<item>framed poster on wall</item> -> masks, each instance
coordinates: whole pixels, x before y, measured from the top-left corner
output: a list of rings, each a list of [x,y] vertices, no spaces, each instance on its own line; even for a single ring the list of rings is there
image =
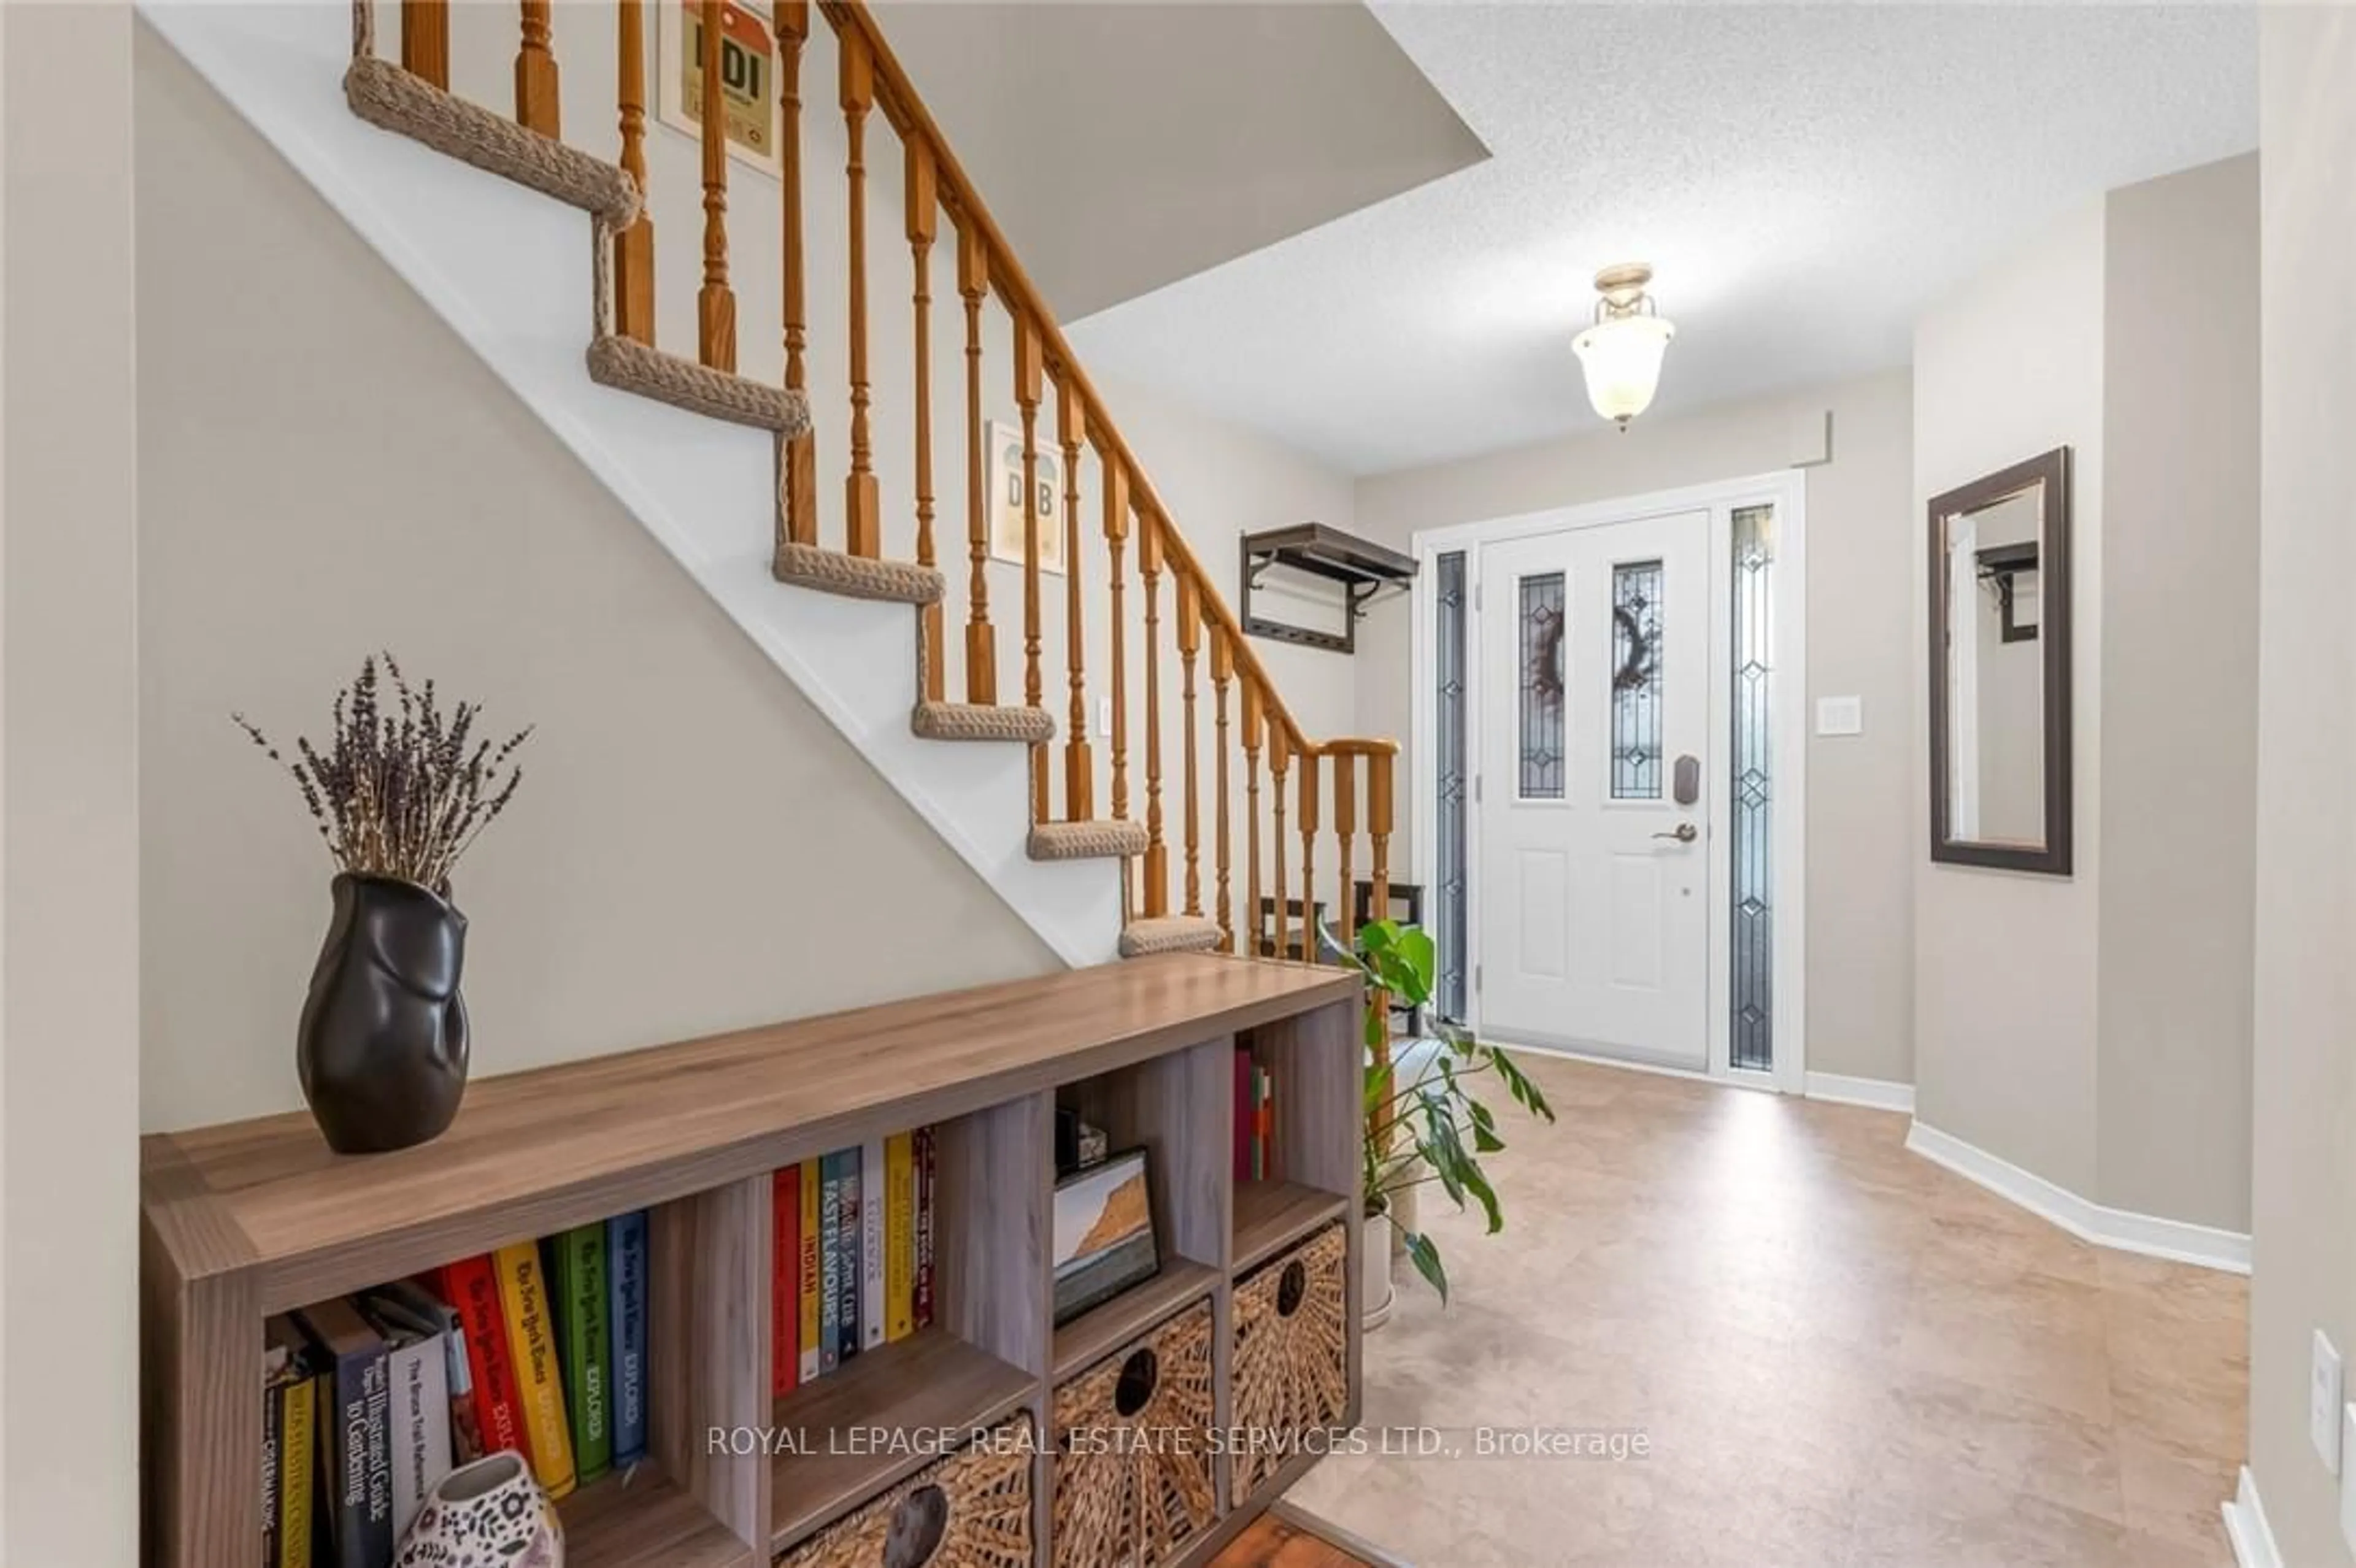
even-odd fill
[[[1023,444],[1020,425],[991,420],[986,426],[991,457],[991,552],[994,559],[1019,566],[1024,561],[1025,519],[1023,506]],[[1036,489],[1031,500],[1039,518],[1038,549],[1041,572],[1060,575],[1066,571],[1062,456],[1042,439],[1036,443]]]
[[[781,177],[777,94],[777,51],[772,28],[757,11],[730,3],[721,6],[721,80],[727,150],[731,156],[774,177]],[[660,123],[701,142],[702,6],[698,0],[658,0],[657,114]]]

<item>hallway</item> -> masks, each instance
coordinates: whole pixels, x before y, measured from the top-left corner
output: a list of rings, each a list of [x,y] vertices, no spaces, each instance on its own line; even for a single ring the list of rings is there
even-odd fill
[[[2218,1516],[2245,1451],[2246,1280],[2091,1246],[1902,1149],[1903,1117],[1525,1054],[1561,1119],[1550,1129],[1500,1117],[1510,1148],[1489,1164],[1506,1211],[1505,1232],[1483,1238],[1476,1218],[1447,1213],[1433,1223],[1457,1296],[1448,1309],[1402,1267],[1399,1310],[1366,1344],[1366,1424],[1436,1427],[1463,1458],[1336,1455],[1294,1490],[1290,1500],[1422,1568],[1558,1564],[1610,1568],[2214,1568],[2232,1560]],[[1478,1426],[1644,1433],[1650,1456],[1625,1460],[1471,1457]]]

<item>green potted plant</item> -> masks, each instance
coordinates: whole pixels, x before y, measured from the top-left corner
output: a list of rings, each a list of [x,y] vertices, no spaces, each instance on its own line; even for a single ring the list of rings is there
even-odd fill
[[[1526,1112],[1551,1124],[1556,1118],[1542,1092],[1502,1049],[1474,1040],[1467,1030],[1434,1019],[1424,1037],[1394,1040],[1389,1033],[1392,1003],[1408,1003],[1428,1017],[1435,987],[1436,951],[1430,936],[1419,928],[1383,919],[1358,928],[1352,948],[1344,948],[1329,931],[1323,933],[1327,955],[1361,971],[1370,985],[1365,1026],[1363,1189],[1365,1214],[1364,1305],[1368,1327],[1378,1326],[1391,1308],[1391,1232],[1396,1220],[1407,1256],[1445,1303],[1450,1288],[1440,1252],[1430,1234],[1399,1213],[1403,1196],[1433,1183],[1461,1210],[1478,1202],[1492,1235],[1504,1228],[1503,1207],[1481,1158],[1505,1149],[1494,1112],[1477,1093],[1490,1079]]]

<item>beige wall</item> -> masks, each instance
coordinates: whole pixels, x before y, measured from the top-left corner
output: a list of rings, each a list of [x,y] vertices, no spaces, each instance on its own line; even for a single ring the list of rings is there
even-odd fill
[[[2356,535],[2348,523],[2356,472],[2356,307],[2346,283],[2356,272],[2356,165],[2345,154],[2356,135],[2356,13],[2335,7],[2268,7],[2262,22],[2262,473],[2257,794],[2250,1461],[2285,1564],[2320,1568],[2351,1562],[2338,1532],[2336,1485],[2307,1446],[2306,1420],[2309,1334],[2319,1327],[2345,1351],[2356,1348],[2356,1059],[2350,1020],[2356,1016],[2356,822],[2347,810],[2349,780],[2356,774],[2356,626],[2348,590],[2356,578]]]
[[[1360,482],[1355,503],[1360,530],[1404,548],[1415,530],[1761,474],[1790,464],[1795,428],[1831,411],[1833,461],[1806,469],[1810,695],[1861,696],[1866,732],[1857,737],[1811,738],[1808,757],[1808,1070],[1901,1082],[1913,1080],[1908,746],[1917,706],[1906,653],[1912,626],[1910,380],[1902,370],[1838,385],[1634,424],[1623,434],[1602,428],[1574,437]],[[1362,628],[1357,665],[1358,727],[1363,733],[1407,737],[1409,731],[1409,617],[1402,603],[1380,606]],[[1410,864],[1404,833],[1397,864]]]
[[[2253,154],[2127,187],[2110,195],[2104,306],[2104,504],[2122,545],[2104,559],[2101,688],[2104,761],[2099,901],[2098,1200],[2108,1206],[2244,1231],[2249,1221],[2251,994],[2258,631],[2259,301],[2248,283],[2259,273],[2259,159]]]
[[[458,895],[472,922],[467,982],[478,1074],[1053,967],[1052,956],[486,368],[160,41],[143,31],[138,46],[138,214],[153,243],[139,264],[142,688],[145,1125],[168,1128],[298,1104],[291,1060],[294,1023],[325,918],[327,866],[293,789],[228,722],[240,709],[282,738],[321,728],[327,697],[370,648],[393,646],[414,670],[487,703],[490,720],[538,725],[518,801],[459,869]]]
[[[0,302],[0,1563],[48,1568],[127,1568],[134,1560],[139,1513],[136,1435],[139,836],[134,596],[138,483],[129,456],[134,430],[131,13],[124,5],[0,6],[0,221],[9,243]]]
[[[2235,1232],[2249,1222],[2249,1047],[2258,413],[2255,305],[2245,285],[2257,268],[2256,157],[2244,156],[2125,188],[2075,213],[1927,315],[1916,333],[1917,502],[2058,444],[2072,447],[2074,875],[2067,879],[1918,862],[1916,869],[1918,1114],[1924,1122],[2104,1206]]]
[[[1912,828],[1906,853],[1913,884],[1914,1017],[1917,1114],[1923,1122],[2083,1194],[2093,1193],[2095,1173],[2095,895],[2102,848],[2096,827],[2102,758],[2098,683],[2103,616],[2104,210],[2099,201],[2089,203],[1924,315],[1915,336],[1913,504],[1905,528],[1913,542],[1906,665],[1918,689],[1927,689],[1927,602],[1912,585],[1927,581],[1927,504],[1933,496],[2059,445],[2073,448],[2072,506],[2076,875],[2069,880],[1932,863],[1928,858],[1927,727],[1916,731],[1913,775],[1905,787]]]

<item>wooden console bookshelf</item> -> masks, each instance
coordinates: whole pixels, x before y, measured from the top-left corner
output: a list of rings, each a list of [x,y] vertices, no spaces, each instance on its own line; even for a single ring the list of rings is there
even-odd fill
[[[1358,1416],[1359,987],[1355,976],[1293,964],[1177,955],[883,1006],[477,1081],[451,1131],[428,1147],[377,1157],[335,1156],[300,1113],[143,1139],[144,1556],[150,1568],[236,1568],[259,1557],[263,1321],[270,1315],[635,1209],[650,1211],[650,1459],[629,1475],[603,1477],[561,1503],[571,1568],[758,1568],[920,1471],[931,1456],[904,1451],[714,1452],[711,1429],[976,1431],[1022,1412],[1046,1434],[1055,1386],[1181,1311],[1212,1306],[1218,1420],[1231,1412],[1231,1292],[1242,1275],[1339,1221],[1349,1248],[1345,1424]],[[774,1402],[770,1396],[770,1172],[782,1166],[923,1124],[937,1128],[937,1314],[932,1326]],[[1108,1128],[1113,1148],[1148,1147],[1162,1273],[1060,1328],[1052,1322],[1053,1112],[1059,1100]],[[1284,1181],[1232,1179],[1233,1047],[1240,1041],[1278,1072]],[[1247,1497],[1231,1497],[1222,1462],[1219,1516],[1172,1563],[1205,1563],[1315,1459],[1303,1450]],[[1032,1463],[1033,1563],[1050,1565],[1054,1457],[1043,1437]]]

